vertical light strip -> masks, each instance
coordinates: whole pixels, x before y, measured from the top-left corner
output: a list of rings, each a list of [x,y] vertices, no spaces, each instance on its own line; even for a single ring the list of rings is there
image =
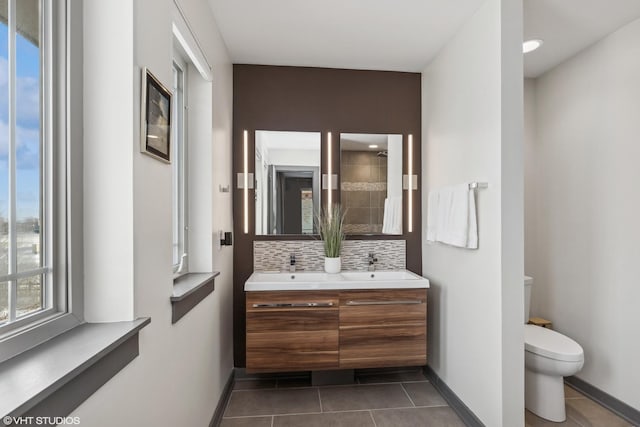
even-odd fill
[[[328,141],[327,146],[327,163],[328,161],[327,168],[327,211],[329,215],[331,215],[332,195],[332,135],[330,131],[327,134]]]
[[[413,203],[412,183],[413,179],[413,138],[411,133],[408,136],[408,233],[413,231],[412,217],[413,217],[412,207]]]
[[[244,190],[244,233],[248,235],[249,229],[249,224],[248,205],[249,201],[248,190],[248,131],[244,129],[243,153],[244,159],[243,157],[244,172],[243,170]]]

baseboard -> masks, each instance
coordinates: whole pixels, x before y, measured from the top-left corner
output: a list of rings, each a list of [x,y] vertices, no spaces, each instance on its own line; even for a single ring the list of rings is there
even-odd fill
[[[465,424],[466,426],[473,427],[485,427],[481,421],[464,403],[429,366],[425,366],[424,373],[431,383],[440,393],[449,405]]]
[[[634,408],[587,382],[574,376],[565,378],[565,383],[610,410],[634,425],[640,426],[640,411]]]
[[[228,402],[230,398],[233,387],[235,375],[235,368],[233,368],[225,385],[220,397],[214,413],[210,423],[208,427],[216,427],[220,425]]]

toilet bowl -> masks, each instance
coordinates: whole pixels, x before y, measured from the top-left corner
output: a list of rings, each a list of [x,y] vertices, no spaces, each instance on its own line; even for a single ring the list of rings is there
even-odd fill
[[[584,353],[582,347],[572,339],[555,331],[537,326],[525,324],[524,338],[525,342],[525,407],[535,414],[545,419],[556,422],[561,422],[566,419],[565,406],[563,377],[573,375],[581,369],[584,363]],[[530,290],[533,280],[525,277],[525,313],[527,320],[529,312]]]

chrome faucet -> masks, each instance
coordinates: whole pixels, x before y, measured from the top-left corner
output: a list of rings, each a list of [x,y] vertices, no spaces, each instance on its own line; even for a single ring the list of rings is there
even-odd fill
[[[290,265],[289,270],[291,273],[295,272],[296,268],[296,257],[295,253],[291,253],[290,256]]]
[[[374,252],[369,252],[368,257],[368,271],[375,271],[375,263],[379,261],[378,260],[375,256]]]

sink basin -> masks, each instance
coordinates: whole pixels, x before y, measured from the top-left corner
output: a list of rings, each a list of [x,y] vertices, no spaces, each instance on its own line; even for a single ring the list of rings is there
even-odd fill
[[[417,288],[428,288],[430,283],[427,279],[407,270],[399,270],[395,271],[346,271],[336,274],[330,274],[322,272],[296,272],[292,273],[280,272],[254,272],[245,283],[245,291],[303,290],[329,290],[352,289],[394,289]]]

